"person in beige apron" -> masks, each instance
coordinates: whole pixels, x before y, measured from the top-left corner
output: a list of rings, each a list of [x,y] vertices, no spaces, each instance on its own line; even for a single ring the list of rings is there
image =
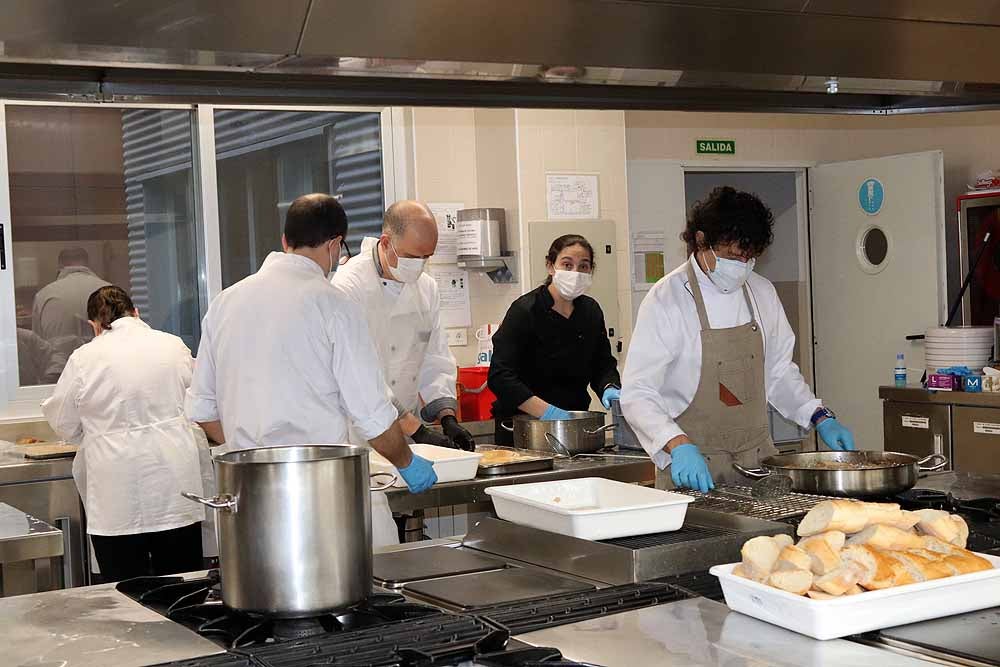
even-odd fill
[[[732,467],[734,462],[752,468],[763,458],[778,453],[771,439],[764,382],[764,352],[763,341],[747,287],[743,284],[742,291],[751,313],[751,322],[736,327],[713,329],[709,322],[703,295],[693,268],[689,263],[687,270],[701,326],[701,373],[694,399],[677,420],[690,440],[699,445],[714,483],[737,482],[744,478]],[[657,469],[656,488],[673,488],[672,476],[666,471]]]
[[[692,209],[683,238],[688,244],[689,260],[655,284],[642,301],[633,333],[623,376],[621,403],[624,417],[657,467],[657,487],[679,486],[709,491],[717,484],[746,484],[748,480],[732,467],[734,462],[751,468],[776,451],[770,437],[768,405],[804,429],[813,426],[830,449],[854,449],[853,436],[815,396],[793,360],[795,337],[773,283],[753,271],[757,259],[773,241],[773,214],[754,194],[719,187]]]

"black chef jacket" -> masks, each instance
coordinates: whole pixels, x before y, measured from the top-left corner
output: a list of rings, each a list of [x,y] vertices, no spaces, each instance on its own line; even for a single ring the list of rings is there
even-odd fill
[[[576,298],[571,316],[567,319],[552,309],[554,301],[546,285],[521,296],[512,304],[492,339],[494,349],[488,377],[488,387],[498,397],[493,406],[493,417],[510,425],[511,418],[519,412],[518,406],[534,395],[557,407],[567,410],[587,410],[591,404],[587,389],[588,383],[599,398],[608,386],[620,387],[620,378],[600,306],[593,298],[584,295]],[[506,432],[497,426],[498,438]],[[503,442],[510,443],[511,437],[503,437]]]

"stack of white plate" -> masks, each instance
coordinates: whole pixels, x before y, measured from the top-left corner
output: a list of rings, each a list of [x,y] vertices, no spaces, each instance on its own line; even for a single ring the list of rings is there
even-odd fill
[[[925,351],[926,366],[928,373],[935,373],[938,369],[954,366],[966,366],[971,370],[978,372],[991,361],[993,342],[993,328],[988,326],[967,327],[937,327],[926,330]]]

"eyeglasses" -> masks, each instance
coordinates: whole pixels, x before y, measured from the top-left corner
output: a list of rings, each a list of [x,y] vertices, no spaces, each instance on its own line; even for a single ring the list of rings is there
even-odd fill
[[[342,255],[339,257],[338,264],[342,265],[346,264],[349,259],[353,256],[349,246],[346,241],[342,239],[341,242],[341,248],[346,252],[346,256]]]

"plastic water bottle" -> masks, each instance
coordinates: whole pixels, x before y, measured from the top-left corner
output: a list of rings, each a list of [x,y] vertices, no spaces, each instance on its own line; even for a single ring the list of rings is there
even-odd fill
[[[896,359],[894,372],[895,387],[905,387],[907,383],[907,371],[904,359],[904,353],[901,352],[896,354]]]

